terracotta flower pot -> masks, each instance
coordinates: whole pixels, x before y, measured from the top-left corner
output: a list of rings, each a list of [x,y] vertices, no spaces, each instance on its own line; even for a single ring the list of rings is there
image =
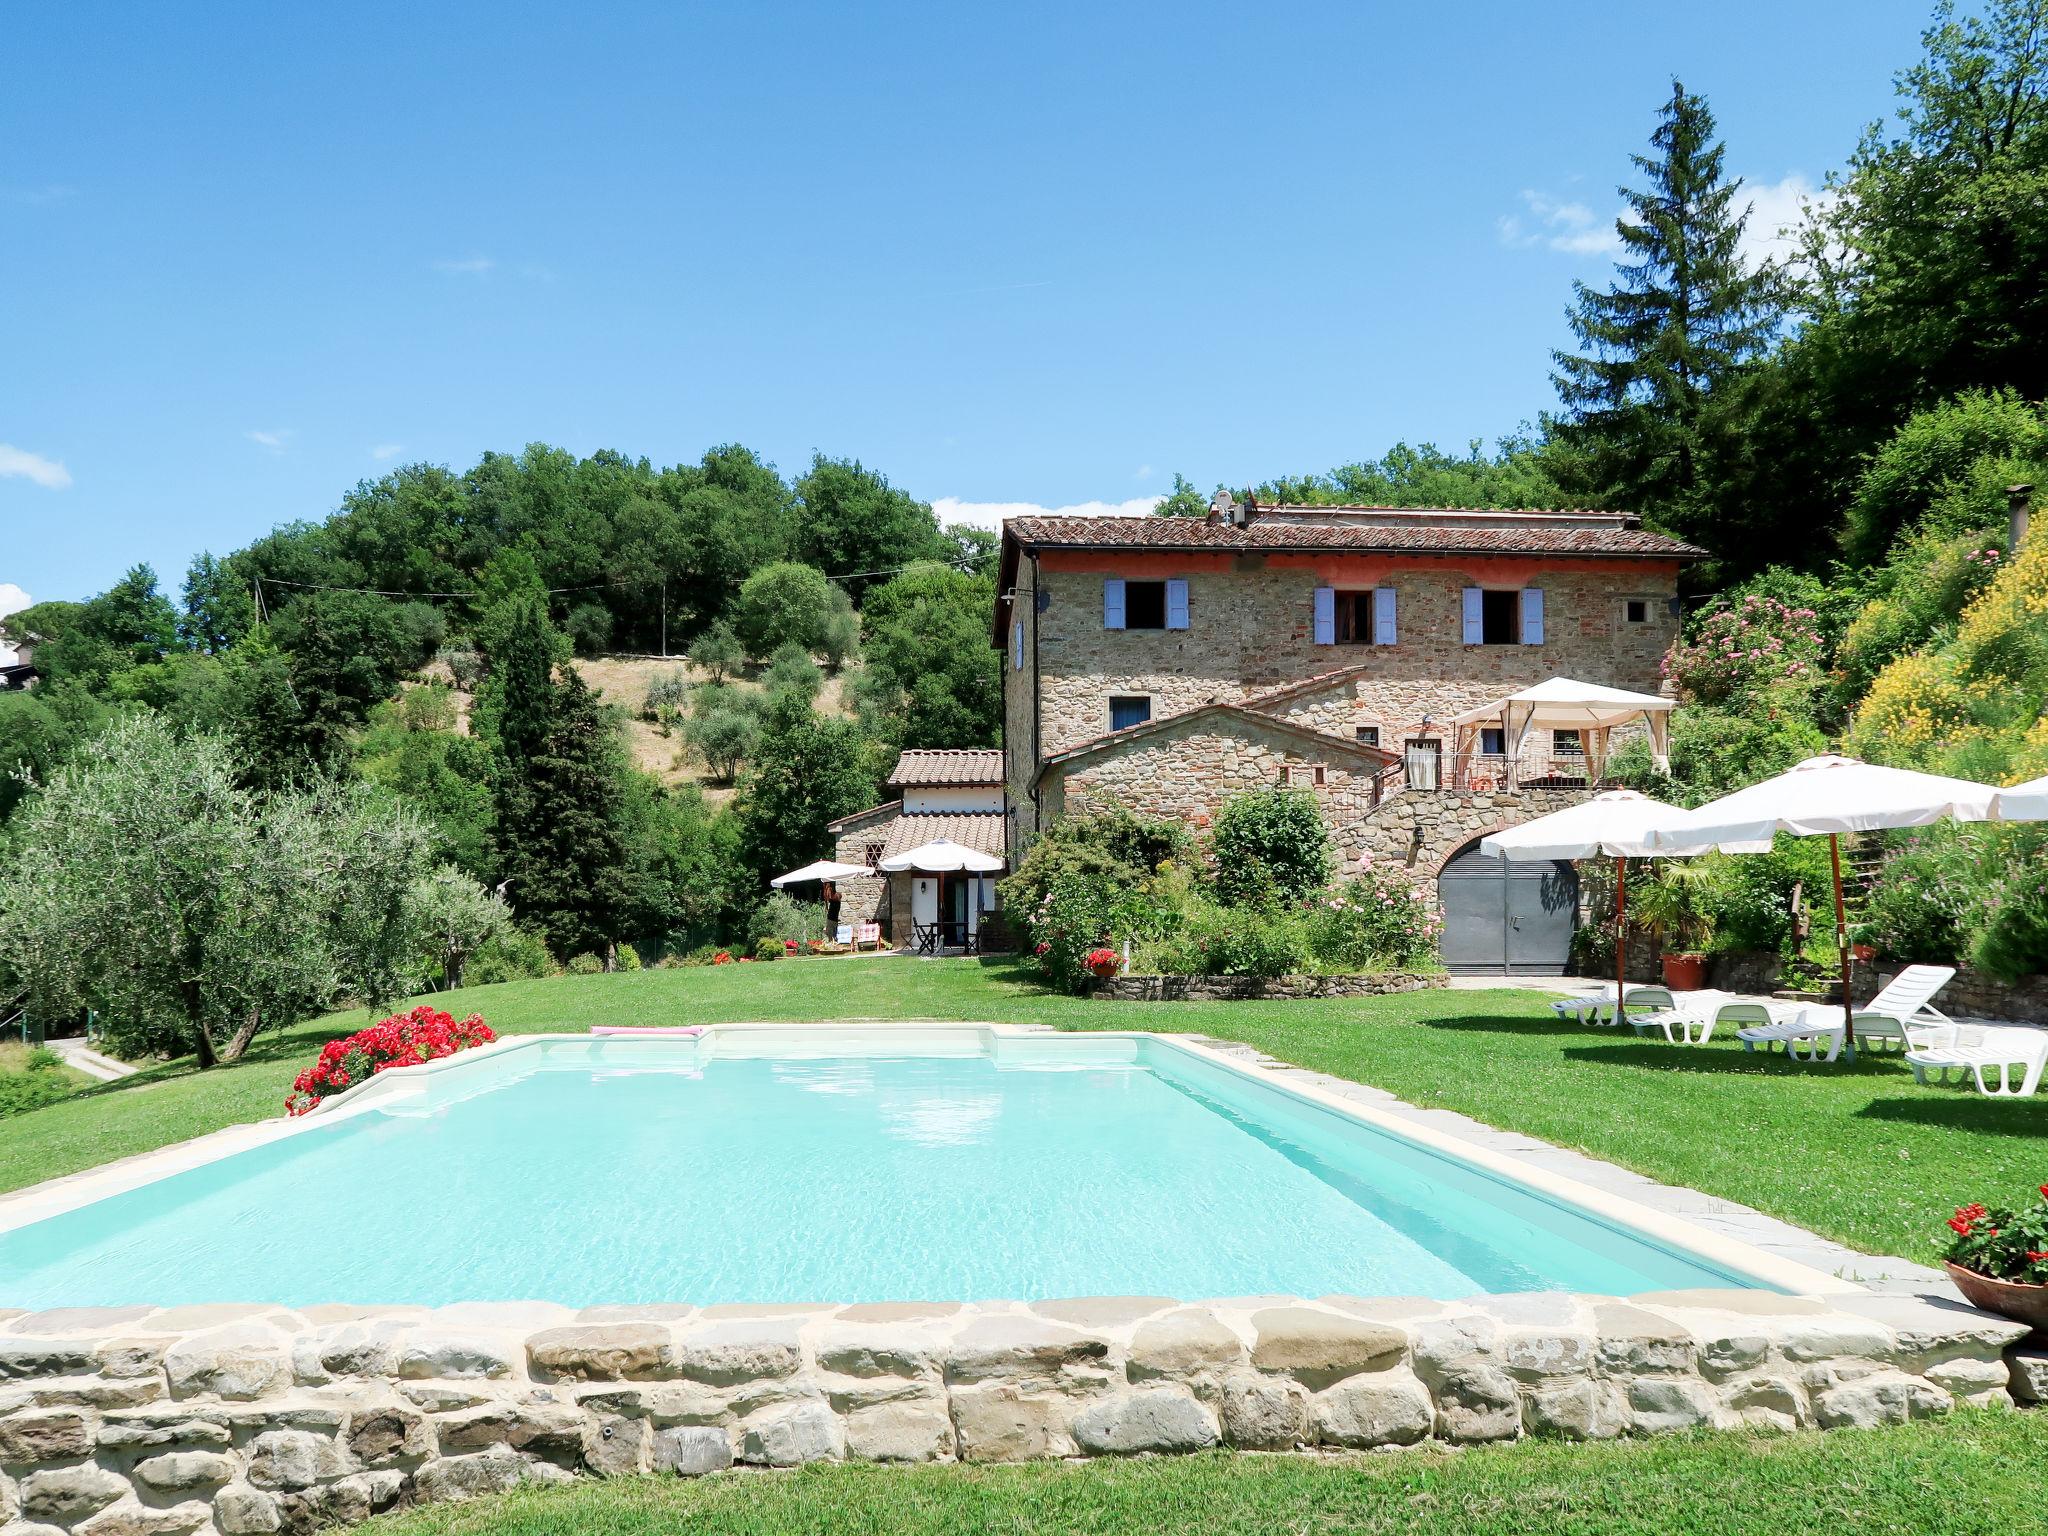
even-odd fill
[[[1967,1300],[1973,1305],[2030,1325],[2038,1331],[2048,1332],[2048,1285],[2035,1285],[1997,1279],[1945,1262],[1943,1267]]]
[[[1705,954],[1668,953],[1663,956],[1662,965],[1666,986],[1674,991],[1700,990],[1705,984],[1706,958]]]

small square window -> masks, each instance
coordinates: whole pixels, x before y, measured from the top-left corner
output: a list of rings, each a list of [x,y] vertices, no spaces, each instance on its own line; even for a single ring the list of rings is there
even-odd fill
[[[1283,774],[1283,783],[1291,787],[1323,786],[1326,781],[1326,770],[1323,765],[1287,764]]]
[[[1480,750],[1483,756],[1505,756],[1506,738],[1504,729],[1497,727],[1482,727],[1480,731]]]
[[[1125,582],[1125,628],[1133,630],[1163,630],[1166,626],[1166,581],[1134,581]]]
[[[1380,744],[1380,730],[1379,726],[1362,725],[1355,728],[1356,739],[1360,745],[1377,748]]]
[[[1630,599],[1625,601],[1625,621],[1630,625],[1645,624],[1649,622],[1649,602],[1644,599]]]
[[[1568,756],[1575,757],[1583,754],[1583,745],[1581,732],[1576,729],[1559,729],[1553,731],[1553,754],[1561,757]]]
[[[1486,590],[1482,596],[1482,643],[1489,645],[1512,645],[1520,642],[1521,593],[1517,590]]]
[[[1112,731],[1122,730],[1145,723],[1151,719],[1151,700],[1149,696],[1112,696],[1109,701],[1110,713],[1110,727]]]

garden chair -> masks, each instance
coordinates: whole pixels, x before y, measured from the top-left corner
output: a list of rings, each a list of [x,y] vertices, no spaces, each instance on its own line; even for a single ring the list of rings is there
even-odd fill
[[[1987,1096],[2022,1097],[2035,1093],[2048,1061],[2048,1030],[2018,1026],[1953,1025],[1916,1029],[1917,1038],[1904,1057],[1920,1084],[1973,1080],[1980,1094]],[[1995,1071],[1997,1084],[1994,1088],[1986,1073]]]
[[[1669,1044],[1702,1045],[1709,1043],[1716,1027],[1724,1023],[1748,1022],[1757,1017],[1768,1021],[1769,1013],[1762,1005],[1742,1002],[1717,989],[1685,994],[1672,1008],[1659,1008],[1629,1021],[1639,1034],[1651,1028],[1660,1029]]]
[[[859,950],[872,946],[878,950],[882,947],[880,924],[876,922],[864,922],[856,925],[854,931],[854,947]]]
[[[835,943],[844,946],[852,945],[854,929],[853,925],[845,924],[838,924],[835,930]]]
[[[1754,1052],[1760,1045],[1768,1055],[1772,1046],[1781,1044],[1789,1058],[1809,1063],[1819,1061],[1833,1062],[1838,1059],[1845,1039],[1845,1029],[1839,1013],[1829,1008],[1802,1007],[1787,1016],[1768,1016],[1765,1022],[1738,1028],[1737,1035],[1746,1052]]]

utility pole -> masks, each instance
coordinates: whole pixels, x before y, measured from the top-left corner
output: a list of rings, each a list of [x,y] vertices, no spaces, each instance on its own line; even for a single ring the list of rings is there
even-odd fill
[[[664,659],[668,658],[667,637],[667,619],[666,576],[664,571],[661,583],[661,654]]]

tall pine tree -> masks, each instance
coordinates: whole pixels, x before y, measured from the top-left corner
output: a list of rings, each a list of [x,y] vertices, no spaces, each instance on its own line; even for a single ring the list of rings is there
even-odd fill
[[[1745,264],[1740,248],[1748,207],[1735,201],[1741,182],[1724,178],[1723,153],[1707,103],[1674,80],[1647,155],[1631,156],[1647,187],[1618,189],[1629,208],[1615,225],[1623,247],[1615,281],[1604,293],[1579,282],[1567,316],[1584,352],[1556,352],[1554,381],[1567,414],[1550,424],[1580,491],[1625,506],[1716,549],[1710,466],[1726,446],[1716,441],[1713,400],[1764,348],[1778,325],[1771,272]]]
[[[560,958],[584,952],[606,953],[622,933],[627,895],[626,827],[627,771],[616,720],[571,667],[554,674],[566,647],[549,620],[541,591],[521,585],[494,605],[484,624],[490,672],[483,717],[493,753],[492,861],[516,913],[540,928]]]

